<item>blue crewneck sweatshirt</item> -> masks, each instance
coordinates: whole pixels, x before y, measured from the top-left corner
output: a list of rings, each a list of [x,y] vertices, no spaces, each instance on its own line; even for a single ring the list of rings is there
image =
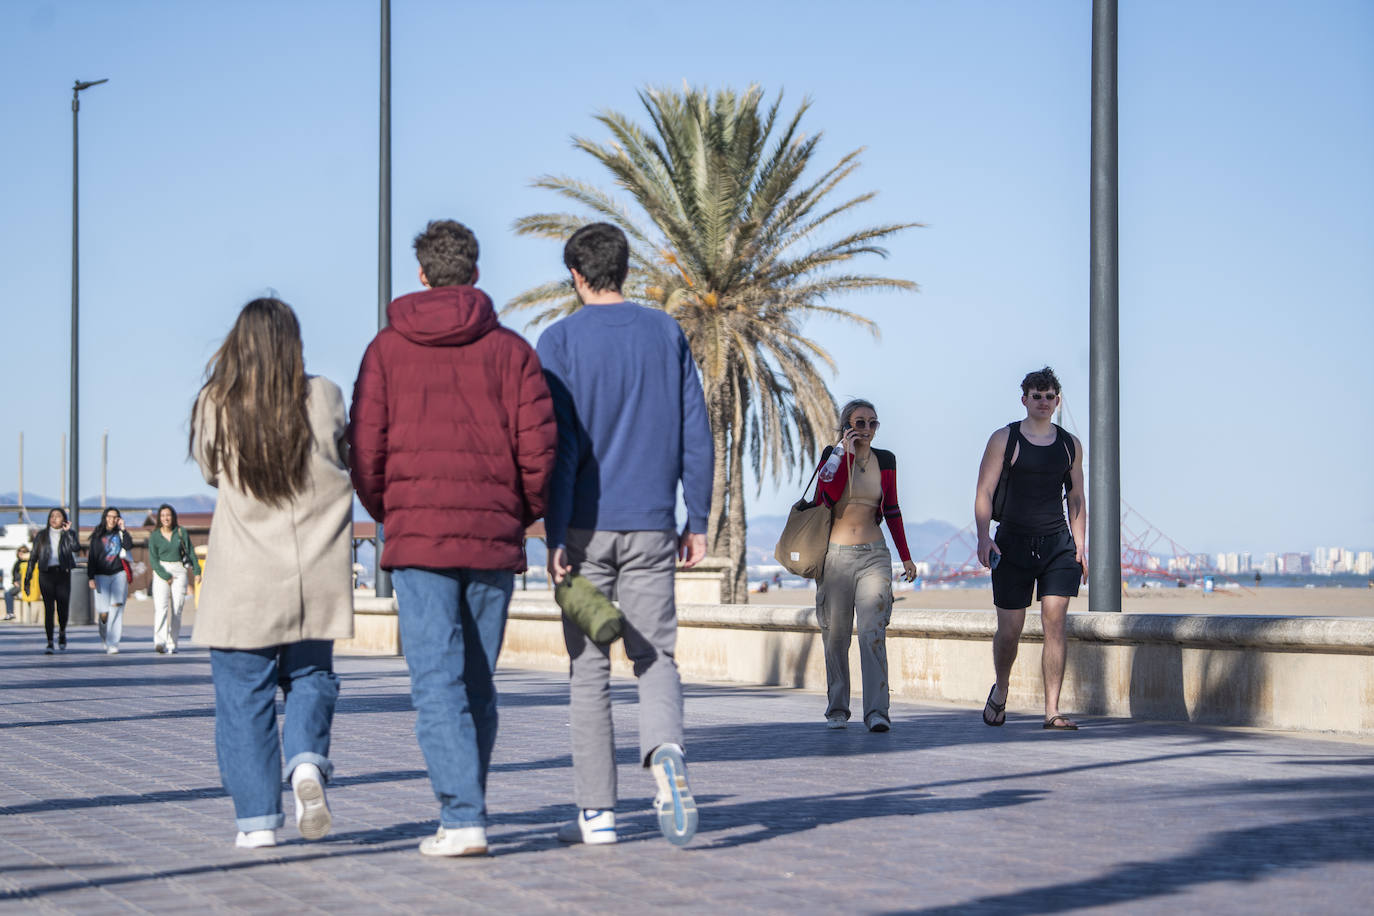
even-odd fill
[[[661,311],[625,302],[586,306],[543,331],[536,347],[553,397],[558,425],[558,452],[545,519],[548,549],[563,547],[569,528],[618,531],[675,529],[676,491],[680,480],[691,532],[706,533],[713,472],[713,448],[700,379],[686,339],[677,322]]]

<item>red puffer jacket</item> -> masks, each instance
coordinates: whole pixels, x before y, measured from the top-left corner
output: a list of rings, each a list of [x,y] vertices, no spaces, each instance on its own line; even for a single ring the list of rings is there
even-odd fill
[[[364,508],[386,528],[381,567],[464,568],[523,571],[523,536],[525,528],[544,513],[546,485],[554,464],[557,434],[551,400],[535,351],[521,336],[501,326],[488,296],[473,286],[449,286],[403,296],[388,306],[389,327],[380,331],[365,352],[354,389],[349,436],[353,482]]]

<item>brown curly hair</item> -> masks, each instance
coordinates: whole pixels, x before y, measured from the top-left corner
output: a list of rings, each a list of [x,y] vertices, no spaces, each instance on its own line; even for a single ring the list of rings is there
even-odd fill
[[[1032,391],[1041,391],[1052,390],[1056,393],[1061,393],[1061,385],[1052,368],[1046,366],[1041,369],[1027,374],[1023,379],[1021,386],[1023,396],[1028,394]]]

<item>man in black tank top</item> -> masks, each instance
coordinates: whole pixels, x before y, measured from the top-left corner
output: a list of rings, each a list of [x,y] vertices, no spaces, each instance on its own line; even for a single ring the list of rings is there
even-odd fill
[[[980,468],[975,504],[979,562],[990,568],[998,623],[993,648],[996,679],[983,709],[983,721],[990,726],[1004,725],[1010,675],[1033,591],[1040,601],[1044,640],[1042,652],[1046,729],[1075,730],[1078,726],[1058,709],[1066,656],[1065,621],[1070,598],[1077,596],[1080,582],[1086,582],[1085,553],[1086,525],[1081,442],[1051,421],[1062,389],[1051,368],[1027,374],[1021,385],[1027,418],[998,430],[990,437]],[[988,535],[993,516],[1000,522],[995,538]]]

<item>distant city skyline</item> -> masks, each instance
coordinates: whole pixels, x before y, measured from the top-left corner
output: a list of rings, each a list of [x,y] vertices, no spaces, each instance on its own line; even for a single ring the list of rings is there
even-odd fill
[[[1359,568],[1341,568],[1335,572],[1363,575],[1374,573],[1374,542],[1348,547],[1332,547],[1329,543],[1309,549],[1230,551],[1190,550],[1189,555],[1204,561],[1192,568],[1214,570],[1235,574],[1257,570],[1263,571],[1262,560],[1267,557],[1308,556],[1309,572],[1320,575],[1333,571],[1325,559],[1326,554],[1336,551],[1359,560]],[[211,511],[216,494],[211,493],[189,493],[170,496],[130,497],[110,496],[108,504],[123,508],[149,509],[167,501],[181,511]],[[49,510],[59,504],[52,495],[36,493],[26,490],[25,504],[27,513],[34,524],[42,526]],[[82,515],[96,515],[100,510],[98,493],[90,497],[82,497]],[[759,523],[781,523],[785,516],[761,513],[750,516]],[[17,491],[0,491],[0,505],[14,505],[17,501]],[[964,527],[942,519],[921,520],[920,524],[943,524],[956,531]],[[1236,569],[1230,570],[1221,565],[1222,559],[1229,556],[1237,557]],[[1162,569],[1167,569],[1169,554],[1152,550],[1151,555],[1160,558]],[[18,518],[11,513],[0,515],[0,525],[17,523]],[[750,535],[751,546],[764,547],[763,541],[754,544],[756,531]],[[360,507],[355,507],[359,519],[367,517]],[[1250,563],[1242,564],[1240,557],[1250,557]],[[188,504],[196,507],[190,510],[182,508]],[[914,559],[925,560],[925,555]],[[772,544],[767,545],[770,554]]]
[[[563,4],[463,4],[410,0],[393,4],[393,285],[396,296],[420,288],[408,240],[432,217],[455,217],[473,228],[481,243],[481,284],[498,305],[563,271],[558,245],[513,234],[514,220],[558,205],[531,181],[547,173],[612,186],[570,137],[606,138],[593,115],[608,108],[644,122],[636,93],[647,86],[762,87],[789,113],[811,98],[802,126],[825,165],[860,147],[862,167],[838,189],[845,196],[877,191],[854,223],[923,222],[863,268],[920,283],[921,292],[837,298],[881,327],[882,339],[818,318],[804,330],[835,357],[834,397],[869,396],[884,422],[877,444],[897,453],[901,505],[908,520],[971,521],[976,466],[991,432],[1020,415],[1018,380],[1048,363],[1065,383],[1066,425],[1088,444],[1088,201],[1090,0],[1038,3],[873,2],[835,14],[831,4],[698,2],[690,13],[588,0],[576,8],[614,51],[585,66],[569,57]],[[15,345],[6,351],[8,442],[0,436],[0,489],[17,487],[17,432],[25,432],[25,488],[57,496],[67,418],[72,80],[110,79],[83,95],[81,111],[81,479],[85,498],[98,491],[101,431],[110,429],[110,488],[123,493],[210,492],[185,454],[190,407],[208,361],[244,302],[271,290],[297,309],[309,368],[349,390],[376,323],[378,19],[376,0],[188,4],[169,0],[12,0],[0,7],[0,113],[11,137],[0,172],[6,215],[0,223],[0,302]],[[1374,168],[1374,5],[1363,0],[1211,4],[1163,0],[1120,6],[1121,496],[1182,546],[1205,552],[1374,546],[1374,359]],[[746,484],[751,516],[783,515],[807,477]],[[655,30],[672,31],[673,43],[644,41]]]

